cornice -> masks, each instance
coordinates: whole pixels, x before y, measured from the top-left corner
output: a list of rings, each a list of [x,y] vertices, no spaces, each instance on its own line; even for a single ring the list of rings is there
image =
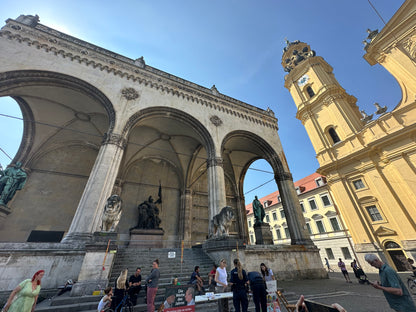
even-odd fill
[[[85,66],[93,68],[143,85],[152,88],[165,92],[170,95],[185,99],[227,114],[273,129],[278,130],[277,120],[272,113],[219,93],[209,89],[149,66],[143,62],[136,61],[71,36],[67,35],[39,23],[34,27],[30,27],[9,18],[4,26],[0,31],[0,37],[18,42],[53,55],[71,60]]]
[[[359,150],[345,156],[339,159],[335,160],[328,164],[322,166],[316,171],[321,174],[327,176],[327,180],[330,171],[337,170],[340,168],[345,168],[347,164],[353,163],[360,159],[369,158],[375,155],[375,153],[385,149],[382,148],[385,146],[389,146],[392,142],[396,142],[402,138],[408,137],[416,131],[416,124],[414,124],[405,128],[380,138],[371,142]],[[403,153],[410,151],[414,151],[416,147],[414,146],[407,146],[386,154],[379,160],[385,163],[385,164],[395,159]],[[374,163],[369,166],[374,168]],[[361,169],[365,169],[363,166]]]

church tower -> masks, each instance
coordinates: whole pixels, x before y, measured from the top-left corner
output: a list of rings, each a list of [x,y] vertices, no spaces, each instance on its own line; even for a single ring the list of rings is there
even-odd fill
[[[290,92],[298,109],[296,117],[301,120],[310,138],[321,166],[331,161],[335,160],[336,156],[333,151],[332,147],[336,144],[352,137],[360,131],[363,126],[362,117],[356,104],[357,99],[353,96],[349,95],[340,85],[334,76],[332,67],[320,56],[315,56],[315,51],[311,50],[309,45],[302,42],[297,41],[293,42],[287,42],[282,59],[282,65],[288,74],[285,78],[285,86]]]

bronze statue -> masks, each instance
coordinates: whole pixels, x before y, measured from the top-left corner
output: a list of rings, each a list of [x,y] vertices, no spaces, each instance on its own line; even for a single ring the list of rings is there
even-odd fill
[[[255,217],[255,225],[258,225],[262,223],[265,216],[265,212],[263,206],[256,196],[252,203],[253,212]]]
[[[6,205],[12,199],[15,194],[17,190],[21,190],[24,186],[27,178],[27,174],[22,167],[22,162],[17,162],[14,167],[8,167],[4,172],[0,165],[0,205]]]
[[[137,226],[134,228],[139,229],[160,229],[161,220],[159,217],[159,208],[155,205],[162,202],[160,195],[158,200],[155,203],[152,197],[153,196],[149,196],[148,200],[145,201],[138,206],[139,213]]]

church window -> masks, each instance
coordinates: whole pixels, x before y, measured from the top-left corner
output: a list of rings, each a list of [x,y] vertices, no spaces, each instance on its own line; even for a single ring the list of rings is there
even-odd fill
[[[308,86],[306,89],[307,92],[310,98],[312,98],[315,94],[312,88],[310,87],[312,86]]]
[[[341,141],[334,128],[330,127],[332,128],[329,128],[328,132],[333,142],[333,144],[335,144]]]
[[[325,233],[325,229],[322,221],[321,220],[317,220],[319,221],[316,221],[316,223],[319,233]]]
[[[372,221],[379,221],[383,220],[383,218],[375,205],[370,205],[372,206],[367,206],[366,209],[368,212]]]
[[[353,184],[356,190],[358,190],[364,188],[365,188],[365,186],[362,180],[360,179],[353,181]]]
[[[349,251],[348,247],[341,247],[341,250],[343,254],[344,259],[352,259],[351,255]]]

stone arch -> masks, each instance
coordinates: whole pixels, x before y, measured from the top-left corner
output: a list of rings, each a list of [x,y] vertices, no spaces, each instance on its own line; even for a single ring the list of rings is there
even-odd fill
[[[234,138],[240,138],[246,140],[252,144],[253,144],[252,150],[256,150],[259,151],[257,158],[254,158],[250,161],[253,162],[255,160],[262,158],[269,162],[274,171],[276,175],[277,174],[285,172],[282,162],[279,157],[277,153],[269,143],[261,137],[251,132],[245,131],[234,131],[227,134],[222,141],[221,150],[222,152],[225,148],[225,146],[228,141]]]
[[[17,88],[39,86],[58,87],[70,89],[74,91],[82,93],[103,106],[107,114],[108,120],[108,128],[107,132],[112,132],[115,124],[116,113],[110,100],[104,94],[104,93],[94,86],[78,78],[71,76],[55,72],[34,70],[19,70],[0,73],[0,96],[11,96],[19,105],[22,112],[24,125],[22,142],[16,155],[14,161],[21,160],[24,164],[27,160],[28,154],[31,149],[35,135],[35,127],[33,110],[27,102],[19,94],[14,94],[14,90]]]
[[[198,120],[194,117],[182,111],[173,108],[167,107],[161,107],[158,106],[146,108],[136,113],[130,117],[125,126],[122,132],[123,137],[127,136],[129,131],[139,122],[143,120],[155,117],[166,117],[174,119],[184,123],[193,129],[198,135],[207,151],[208,157],[210,158],[215,157],[215,146],[211,135],[204,125]]]

